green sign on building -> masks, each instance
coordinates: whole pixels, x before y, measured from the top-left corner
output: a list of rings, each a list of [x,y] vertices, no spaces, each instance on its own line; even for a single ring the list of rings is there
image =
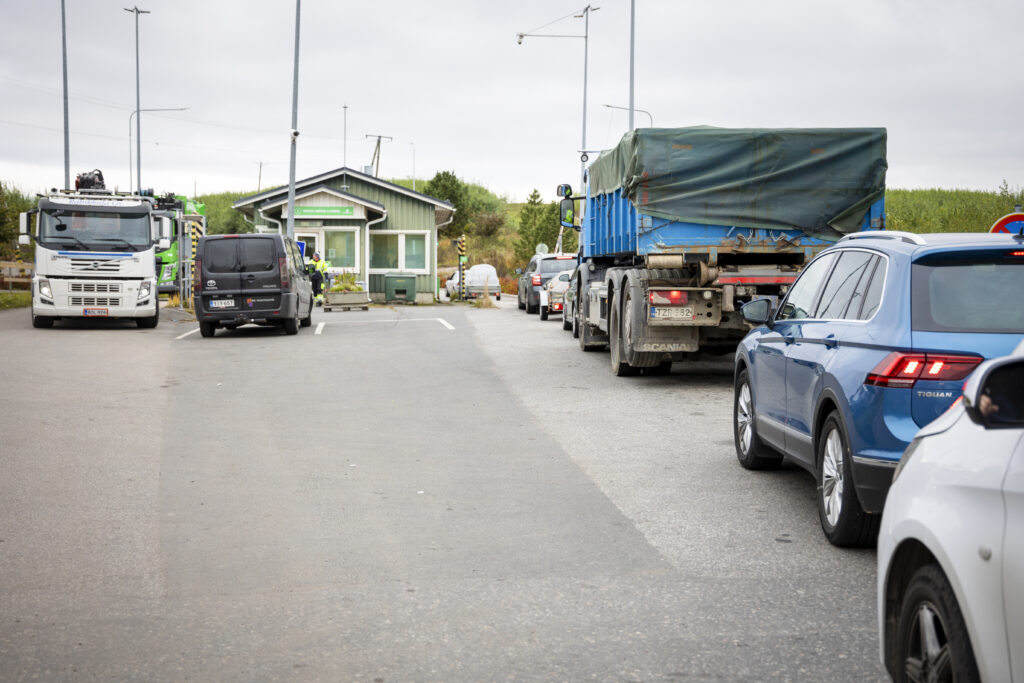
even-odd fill
[[[350,206],[295,206],[295,216],[309,216],[350,217],[354,217],[354,207]]]

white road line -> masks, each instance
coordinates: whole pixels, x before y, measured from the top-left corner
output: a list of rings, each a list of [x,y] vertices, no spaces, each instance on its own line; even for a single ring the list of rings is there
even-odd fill
[[[401,319],[375,320],[333,320],[328,323],[324,322],[319,323],[316,334],[320,334],[320,329],[326,324],[391,324],[407,322],[437,322],[450,330],[456,330],[453,326],[445,320],[440,318],[405,318]]]
[[[324,322],[319,322],[314,333],[316,335],[320,335],[326,323]]]
[[[182,334],[174,339],[178,340],[182,339],[199,331],[199,328],[195,328],[186,333]]]

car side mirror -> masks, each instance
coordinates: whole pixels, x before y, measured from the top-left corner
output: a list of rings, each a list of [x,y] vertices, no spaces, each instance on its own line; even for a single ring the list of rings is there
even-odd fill
[[[968,379],[963,392],[964,408],[971,420],[987,429],[1012,428],[1024,428],[1024,392],[1019,391],[1024,382],[1024,359],[1017,357],[989,361],[980,365]]]
[[[755,325],[766,325],[771,327],[772,309],[771,304],[771,300],[766,298],[762,298],[747,303],[742,306],[740,310],[743,319]]]
[[[520,275],[523,273],[523,269],[521,268],[516,268],[515,270],[515,274]]]

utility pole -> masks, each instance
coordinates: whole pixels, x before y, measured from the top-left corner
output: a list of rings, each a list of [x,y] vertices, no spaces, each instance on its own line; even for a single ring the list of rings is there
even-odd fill
[[[347,103],[343,107],[343,167],[347,167]]]
[[[290,136],[290,163],[288,199],[287,237],[294,239],[295,178],[296,154],[297,138],[299,134],[297,127],[297,104],[298,90],[300,30],[300,0],[296,0],[295,40],[294,51],[293,94],[291,127]]]
[[[635,45],[635,0],[631,0],[630,5],[630,55],[629,78],[629,130],[631,133],[634,129],[634,79]],[[653,128],[653,116],[650,121]]]
[[[257,193],[260,191],[261,187],[262,168],[265,162],[263,161],[255,161],[252,163],[256,163],[259,165],[258,182]]]
[[[373,157],[371,160],[371,166],[375,165],[374,176],[379,178],[379,166],[380,156],[381,140],[385,139],[390,142],[394,139],[389,136],[374,134],[367,134],[364,138],[376,138],[377,140]]]
[[[64,0],[61,0],[62,38],[63,68],[63,91],[64,135],[64,190],[70,190],[69,134],[68,96],[67,59],[66,34],[65,4]]]
[[[139,51],[139,37],[138,20],[140,14],[147,14],[151,12],[141,10],[136,6],[132,8],[123,8],[128,12],[133,13],[135,17],[136,68],[136,146],[137,150],[136,161],[138,188],[138,194],[141,194],[142,183],[141,182],[141,141],[140,86]]]

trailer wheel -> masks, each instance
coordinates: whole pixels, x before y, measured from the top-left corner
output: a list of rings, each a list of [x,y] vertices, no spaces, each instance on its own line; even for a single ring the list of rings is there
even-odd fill
[[[612,373],[619,377],[637,375],[637,369],[631,366],[625,358],[623,346],[618,300],[613,299],[610,306],[609,325],[609,333]]]

